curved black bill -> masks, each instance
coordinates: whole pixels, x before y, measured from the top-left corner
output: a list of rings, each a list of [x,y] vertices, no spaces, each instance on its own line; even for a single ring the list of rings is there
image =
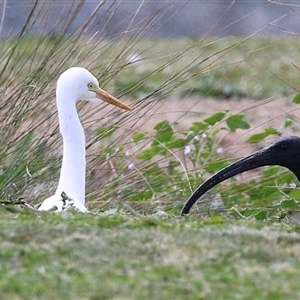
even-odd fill
[[[292,171],[297,177],[300,182],[300,138],[295,136],[281,137],[269,146],[250,155],[234,163],[218,172],[208,179],[200,186],[197,189],[191,196],[185,204],[180,215],[184,215],[188,214],[191,208],[198,199],[209,190],[216,185],[232,177],[249,170],[268,165],[277,165],[285,167]]]

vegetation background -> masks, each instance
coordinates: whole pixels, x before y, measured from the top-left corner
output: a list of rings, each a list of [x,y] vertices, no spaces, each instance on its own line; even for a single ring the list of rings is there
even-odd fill
[[[0,260],[0,293],[3,298],[14,299],[298,299],[300,292],[298,283],[299,265],[299,184],[294,175],[278,167],[269,167],[236,177],[218,186],[199,201],[189,217],[179,217],[179,210],[195,188],[215,172],[239,158],[268,144],[278,136],[298,133],[299,35],[297,3],[284,4],[271,1],[76,1],[8,1],[1,1],[0,94],[0,116],[2,123],[0,150],[1,239]],[[59,214],[53,212],[39,213],[32,209],[55,190],[59,172],[62,146],[58,128],[55,103],[55,82],[62,71],[73,65],[86,67],[99,78],[101,85],[134,108],[131,113],[122,112],[109,106],[79,103],[78,108],[87,136],[88,171],[87,176],[87,203],[90,213],[82,214],[70,211]]]

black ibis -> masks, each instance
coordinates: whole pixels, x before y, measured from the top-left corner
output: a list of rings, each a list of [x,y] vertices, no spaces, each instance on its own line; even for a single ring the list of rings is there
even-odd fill
[[[300,138],[296,136],[288,136],[286,137],[282,137],[276,140],[270,145],[240,160],[221,170],[212,176],[201,185],[196,190],[191,196],[182,208],[181,215],[185,215],[188,214],[191,208],[198,199],[209,190],[216,185],[232,177],[249,170],[269,165],[276,165],[288,168],[291,171],[296,175],[300,182]]]

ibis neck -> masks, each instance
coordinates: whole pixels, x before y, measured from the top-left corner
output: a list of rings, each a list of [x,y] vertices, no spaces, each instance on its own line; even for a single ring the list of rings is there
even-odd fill
[[[85,203],[85,171],[86,166],[85,155],[85,138],[84,131],[77,113],[75,101],[71,102],[65,101],[59,101],[59,94],[57,100],[57,104],[60,128],[60,132],[63,139],[63,157],[58,186],[55,194],[60,196],[62,192],[65,192],[68,197],[75,199],[80,202],[84,207]]]

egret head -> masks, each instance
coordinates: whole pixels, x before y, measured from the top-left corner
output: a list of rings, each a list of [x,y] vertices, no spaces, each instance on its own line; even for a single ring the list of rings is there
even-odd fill
[[[57,83],[57,95],[61,94],[66,96],[61,98],[67,98],[68,95],[72,94],[75,101],[81,100],[94,101],[99,97],[104,101],[121,108],[127,110],[131,110],[127,105],[105,91],[99,87],[99,84],[96,78],[87,70],[83,68],[79,67],[72,67],[67,70],[61,74]]]

